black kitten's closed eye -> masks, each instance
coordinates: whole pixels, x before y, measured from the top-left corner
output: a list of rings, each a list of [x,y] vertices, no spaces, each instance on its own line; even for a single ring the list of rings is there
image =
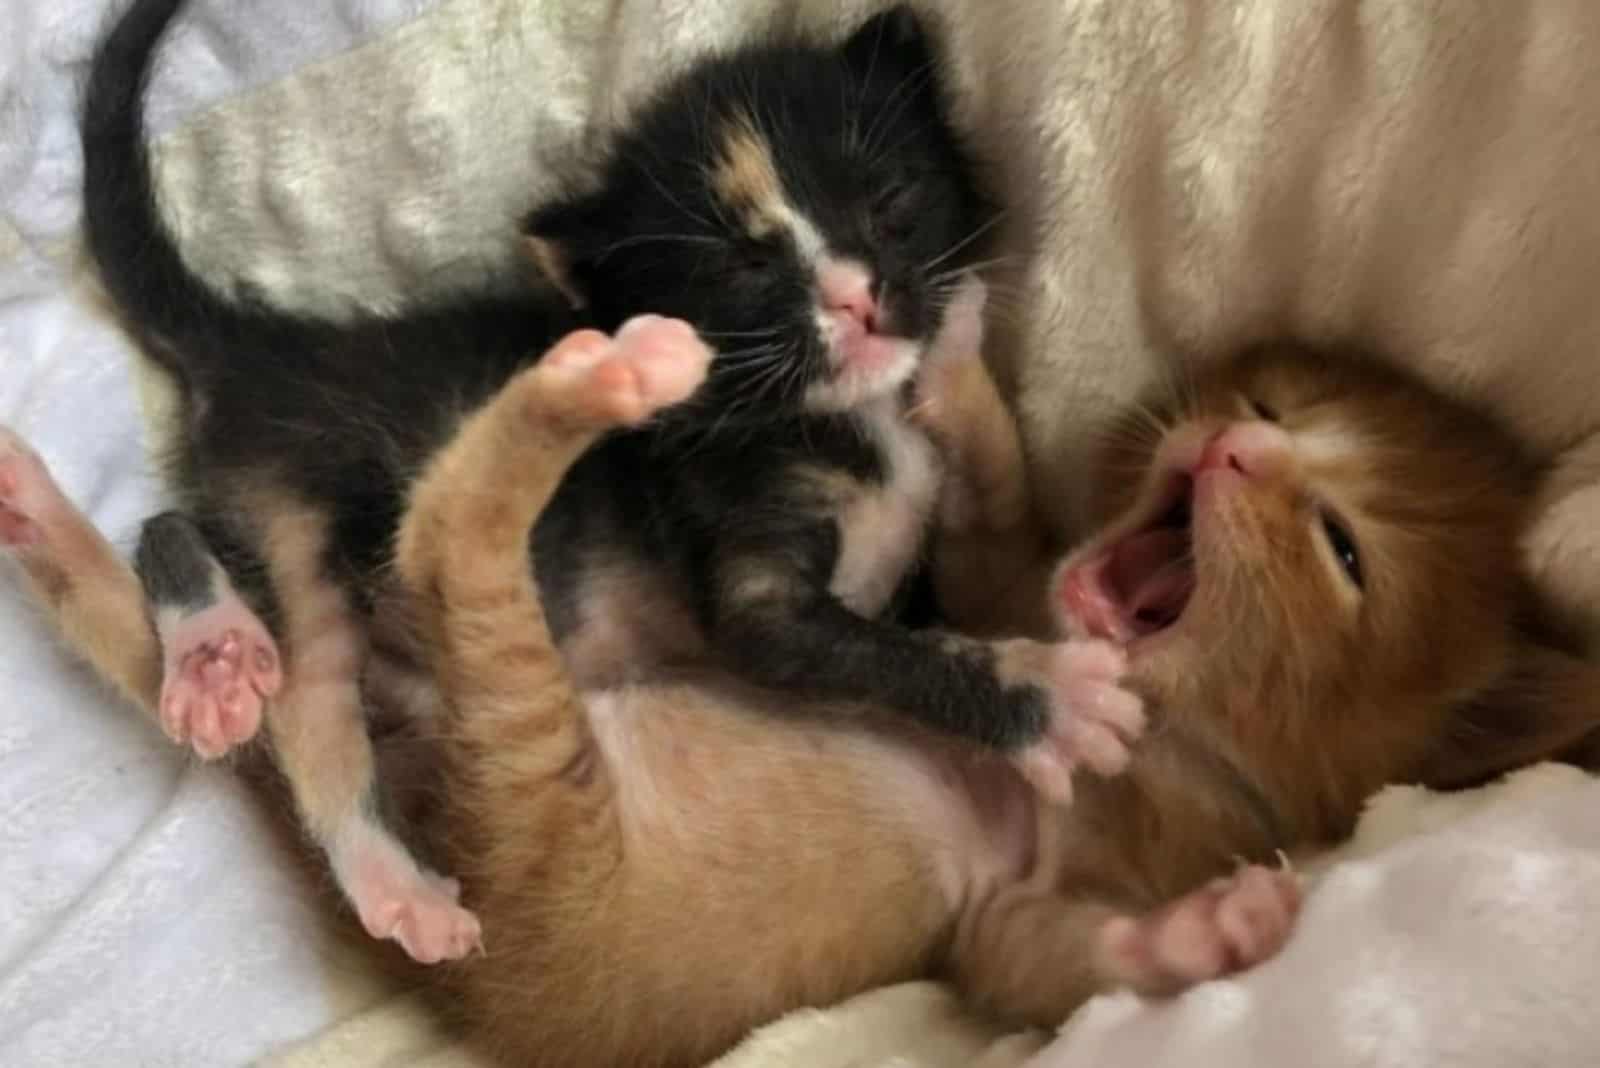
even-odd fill
[[[900,238],[907,236],[915,225],[915,187],[911,182],[903,179],[891,182],[876,194],[869,209],[875,227],[886,236]]]
[[[759,283],[773,274],[779,265],[780,258],[778,249],[769,243],[752,241],[737,246],[729,258],[729,270],[738,281]]]
[[[1276,409],[1254,398],[1246,398],[1250,408],[1257,418],[1270,423],[1279,423],[1280,415]]]
[[[1352,536],[1348,530],[1337,518],[1325,511],[1321,517],[1322,530],[1334,555],[1348,578],[1357,589],[1364,589],[1364,578],[1359,554]]]

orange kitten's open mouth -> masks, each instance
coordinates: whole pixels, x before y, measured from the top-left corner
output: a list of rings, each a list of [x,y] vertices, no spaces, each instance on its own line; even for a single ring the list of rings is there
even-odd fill
[[[1056,593],[1069,616],[1092,636],[1123,644],[1165,631],[1180,619],[1196,586],[1191,545],[1191,505],[1194,481],[1186,472],[1173,474],[1150,511],[1154,518],[1064,568],[1056,579]]]

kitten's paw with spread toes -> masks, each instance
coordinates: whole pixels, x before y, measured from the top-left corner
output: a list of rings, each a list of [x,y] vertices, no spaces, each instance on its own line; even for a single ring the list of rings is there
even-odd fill
[[[37,546],[43,540],[45,520],[50,509],[66,501],[40,457],[18,434],[0,425],[0,548],[21,550]]]
[[[539,363],[544,389],[559,394],[562,409],[582,412],[601,425],[633,425],[662,409],[686,400],[704,380],[713,355],[687,322],[646,314],[629,320],[611,337],[588,329],[564,337]]]
[[[481,925],[474,914],[459,904],[460,883],[419,868],[413,861],[396,847],[373,843],[355,865],[355,877],[346,887],[364,928],[373,938],[393,940],[415,961],[424,965],[460,959],[482,948]]]
[[[219,602],[160,629],[164,658],[164,673],[159,708],[163,729],[176,742],[189,745],[204,759],[214,759],[254,737],[259,728],[264,703],[282,686],[282,667],[276,644],[254,613],[231,590]]]
[[[1251,864],[1229,877],[1216,880],[1156,912],[1140,918],[1120,917],[1108,921],[1100,931],[1098,947],[1102,963],[1115,979],[1141,993],[1170,994],[1204,981],[1239,972],[1274,956],[1288,940],[1301,903],[1301,888],[1295,872]]]
[[[1014,765],[1046,799],[1062,805],[1071,801],[1073,770],[1081,764],[1106,777],[1124,771],[1131,757],[1130,748],[1146,727],[1142,698],[1121,686],[1127,658],[1121,649],[1107,642],[1077,640],[1048,644],[1016,639],[998,645],[1000,678],[1025,693],[1043,694],[1048,706],[1043,736],[1012,755]]]

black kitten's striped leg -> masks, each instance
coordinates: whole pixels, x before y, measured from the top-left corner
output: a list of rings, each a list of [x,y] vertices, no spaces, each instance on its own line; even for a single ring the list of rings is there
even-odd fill
[[[1069,800],[1071,770],[1083,764],[1102,774],[1120,773],[1129,758],[1128,746],[1144,727],[1141,701],[1118,684],[1126,663],[1121,652],[1104,643],[1076,641],[1044,643],[1021,639],[992,643],[907,629],[888,621],[868,619],[854,613],[827,590],[837,544],[831,522],[796,520],[779,531],[766,526],[758,536],[723,545],[705,609],[718,646],[736,671],[755,682],[813,697],[891,708],[918,721],[1005,753],[1040,791],[1055,801]]]

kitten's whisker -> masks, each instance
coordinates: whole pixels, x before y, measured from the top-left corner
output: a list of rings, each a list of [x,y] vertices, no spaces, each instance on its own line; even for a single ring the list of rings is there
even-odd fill
[[[735,331],[699,331],[701,338],[746,338],[777,337],[783,333],[783,329],[778,327],[761,330]]]
[[[878,135],[894,128],[895,121],[914,98],[914,94],[933,77],[934,71],[931,63],[927,63],[907,74],[890,94],[874,119],[865,138],[865,149],[870,156],[876,153]]]
[[[658,178],[650,167],[646,165],[647,161],[641,160],[636,156],[634,160],[643,176],[652,183],[664,198],[680,210],[689,218],[710,229],[718,229],[715,225],[701,214],[690,209],[675,195],[671,192],[667,185]]]
[[[716,245],[721,243],[720,239],[711,236],[673,233],[671,234],[642,234],[622,239],[600,250],[598,257],[602,259],[620,250],[641,245],[660,243]]]
[[[953,243],[945,250],[921,266],[921,272],[926,273],[972,243],[999,224],[1005,217],[1005,212],[997,212],[994,216],[977,226],[966,236]]]
[[[996,256],[965,264],[932,274],[925,275],[926,282],[931,285],[939,285],[947,283],[953,280],[959,280],[968,274],[980,272],[988,268],[1005,263],[1015,257],[1003,256]]]

